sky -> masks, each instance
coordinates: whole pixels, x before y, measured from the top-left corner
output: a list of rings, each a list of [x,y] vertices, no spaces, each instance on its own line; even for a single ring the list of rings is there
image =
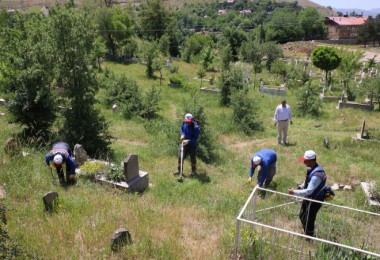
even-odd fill
[[[380,0],[311,0],[311,1],[323,6],[330,6],[334,8],[354,9],[372,10],[370,9],[380,8]]]

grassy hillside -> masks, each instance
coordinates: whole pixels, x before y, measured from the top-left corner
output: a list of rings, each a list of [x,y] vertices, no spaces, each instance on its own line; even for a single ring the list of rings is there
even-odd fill
[[[184,102],[190,98],[192,92],[200,87],[200,82],[194,79],[199,66],[176,61],[180,72],[187,77],[189,86],[182,89],[172,89],[165,85],[161,86],[162,98],[160,105],[159,119],[149,124],[140,118],[125,120],[122,115],[113,113],[109,107],[99,106],[111,124],[110,131],[115,138],[112,147],[116,154],[115,163],[119,163],[128,154],[139,154],[140,169],[148,172],[151,186],[143,195],[130,194],[80,178],[76,186],[61,188],[56,179],[52,179],[44,163],[43,154],[49,151],[49,147],[25,145],[21,149],[31,154],[27,157],[11,156],[0,150],[0,183],[8,194],[5,201],[8,224],[3,226],[12,241],[29,257],[52,259],[228,259],[232,250],[236,216],[250,193],[252,186],[242,186],[247,180],[249,168],[249,158],[256,151],[263,148],[274,149],[278,154],[278,170],[271,188],[283,192],[303,181],[305,168],[298,160],[305,150],[314,149],[318,155],[318,161],[326,169],[330,184],[335,182],[349,184],[355,179],[362,181],[379,179],[378,155],[380,151],[379,141],[355,141],[351,138],[359,132],[363,118],[367,119],[367,128],[373,138],[380,140],[380,122],[379,111],[367,112],[349,109],[337,110],[335,102],[323,104],[323,116],[317,119],[293,117],[294,124],[289,129],[289,146],[277,145],[276,130],[272,123],[273,111],[282,98],[263,95],[251,83],[249,95],[258,103],[265,130],[248,137],[238,131],[232,122],[231,109],[219,106],[219,96],[200,92],[196,96],[205,109],[209,126],[219,147],[220,160],[211,166],[199,161],[199,176],[195,178],[185,178],[184,183],[179,183],[173,173],[177,168],[176,146],[163,135],[166,126],[165,122],[171,122],[179,126],[184,114]],[[141,64],[124,65],[105,62],[103,67],[135,79],[142,90],[146,91],[153,85],[158,85],[160,80],[148,80],[145,76],[145,66]],[[112,233],[121,226],[127,228],[132,236],[133,244],[116,253],[110,250],[109,243]],[[339,192],[333,203],[367,209],[361,190],[356,189],[351,192]],[[49,191],[58,191],[60,198],[58,211],[51,213],[44,213],[42,195]],[[0,143],[19,132],[19,125],[9,124],[6,116],[0,118]],[[287,102],[294,108],[297,102],[296,89],[287,91]],[[262,76],[269,85],[277,79],[265,72],[254,77],[254,83]],[[323,139],[326,135],[330,141],[330,148],[323,147]],[[151,135],[146,132],[147,126],[157,130],[156,134]],[[188,160],[185,164],[185,174],[191,170]],[[164,72],[164,82],[168,82],[168,71]],[[98,93],[98,100],[102,99],[104,91]],[[0,112],[8,113],[4,107],[0,107]],[[259,203],[268,203],[260,199]]]
[[[0,8],[5,8],[24,9],[37,7],[41,7],[45,5],[50,6],[54,5],[57,1],[64,4],[65,0],[56,0],[58,1],[49,0],[0,0]],[[319,5],[309,0],[299,0],[298,3],[303,8],[309,7],[313,7],[317,9],[320,13],[326,16],[330,16],[335,14],[333,11],[325,7]],[[173,8],[181,5],[184,3],[189,3],[206,2],[202,0],[186,0],[188,1],[181,0],[167,0],[166,2],[169,7]],[[143,1],[127,0],[119,0],[114,2],[125,3],[139,3]],[[294,0],[277,0],[277,2],[294,2]],[[84,1],[83,0],[74,2],[80,3]]]

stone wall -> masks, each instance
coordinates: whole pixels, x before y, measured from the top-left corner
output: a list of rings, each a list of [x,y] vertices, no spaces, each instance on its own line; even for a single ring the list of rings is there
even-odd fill
[[[347,101],[345,102],[339,101],[337,109],[348,108],[352,108],[365,110],[369,111],[373,111],[374,109],[374,105],[372,104],[364,104],[353,102]]]
[[[209,89],[204,87],[199,89],[201,90],[199,91],[203,92],[216,94],[220,93],[220,90],[218,89]]]
[[[271,95],[280,96],[285,96],[286,94],[286,90],[282,88],[271,88],[261,87],[260,89],[260,93]]]

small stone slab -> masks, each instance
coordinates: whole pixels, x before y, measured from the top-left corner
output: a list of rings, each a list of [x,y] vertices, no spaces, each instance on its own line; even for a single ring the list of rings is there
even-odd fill
[[[87,153],[84,149],[82,145],[78,144],[77,143],[74,147],[74,155],[76,164],[79,166],[83,165],[87,160],[88,162],[88,157]]]
[[[211,89],[204,87],[200,88],[200,91],[203,92],[215,94],[219,94],[221,91],[218,89]]]
[[[111,239],[111,248],[113,251],[117,251],[118,250],[123,246],[132,243],[132,239],[130,234],[128,230],[124,228],[119,228],[121,229],[116,230],[112,236]]]
[[[0,105],[5,105],[6,104],[6,100],[2,98],[0,98]]]
[[[376,206],[380,207],[380,202],[375,200],[371,199],[371,195],[370,191],[372,187],[375,184],[366,182],[361,182],[361,186],[367,198],[368,204],[371,206]]]
[[[331,187],[333,191],[339,190],[339,185],[335,183],[334,183],[332,187]]]
[[[128,182],[134,179],[139,176],[139,172],[138,155],[130,154],[124,159],[124,173],[126,181]]]
[[[139,171],[139,177],[135,178],[129,182],[123,182],[125,181],[119,182],[115,182],[111,180],[108,180],[105,175],[96,175],[95,177],[95,181],[108,185],[112,187],[118,188],[123,190],[127,190],[127,192],[132,192],[130,193],[138,192],[142,192],[149,187],[149,178],[148,173],[143,171]]]
[[[43,197],[43,201],[45,206],[45,210],[48,211],[49,211],[53,210],[58,203],[58,193],[54,191],[52,192],[53,191],[46,193]]]

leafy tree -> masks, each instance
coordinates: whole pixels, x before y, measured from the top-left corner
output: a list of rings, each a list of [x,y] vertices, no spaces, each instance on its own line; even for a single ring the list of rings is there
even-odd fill
[[[213,62],[214,58],[213,52],[211,48],[209,47],[205,47],[207,48],[204,48],[201,54],[201,63],[204,70],[208,70]]]
[[[122,48],[131,42],[133,34],[134,36],[133,27],[133,23],[127,12],[119,8],[115,7],[116,8],[103,8],[98,11],[96,18],[97,22],[99,25],[99,33],[104,41],[113,58],[117,56],[122,54]]]
[[[315,117],[319,117],[321,114],[321,105],[322,105],[321,101],[319,97],[318,89],[316,87],[312,86],[310,80],[305,86],[299,89],[297,96],[298,103],[296,105],[296,110],[298,115],[302,117],[308,116]]]
[[[342,78],[343,86],[347,94],[348,98],[348,100],[353,101],[354,99],[353,93],[349,86],[352,79],[355,74],[360,68],[361,65],[359,61],[363,55],[363,52],[358,51],[352,52],[341,49],[339,54],[342,59],[340,64],[338,68],[338,70],[340,73]]]
[[[140,22],[140,26],[144,37],[149,40],[159,40],[166,30],[166,28],[170,20],[170,12],[166,9],[164,4],[165,0],[146,0],[141,4]]]
[[[102,87],[106,89],[105,102],[107,106],[111,106],[114,104],[118,105],[124,116],[128,119],[135,115],[139,115],[142,107],[142,97],[137,84],[135,80],[127,78],[123,75],[124,76],[117,76],[113,73],[106,73],[101,82]]]
[[[197,157],[201,159],[204,163],[212,163],[217,161],[218,157],[217,153],[218,149],[217,143],[213,134],[211,130],[208,125],[208,122],[204,107],[200,104],[205,103],[205,100],[201,100],[199,96],[199,91],[195,89],[191,94],[190,98],[183,103],[185,104],[184,111],[187,113],[191,113],[198,122],[200,129],[200,134],[198,144],[197,153]]]
[[[243,42],[247,40],[247,38],[246,34],[243,30],[239,29],[230,28],[226,28],[223,32],[223,38],[225,39],[229,46],[231,50],[233,59],[235,61],[239,60],[238,59],[239,48],[240,48]]]
[[[153,78],[155,69],[154,64],[155,59],[158,57],[158,51],[157,53],[158,48],[157,44],[154,42],[152,43],[146,44],[143,48],[143,54],[147,64],[146,72],[146,76],[149,78]]]
[[[268,70],[270,70],[272,65],[274,61],[281,57],[283,57],[283,52],[280,46],[274,42],[267,42],[263,44],[262,45],[261,49],[262,48],[264,53],[267,57],[267,59],[265,65]]]
[[[358,30],[358,42],[363,44],[366,47],[367,44],[373,41],[375,46],[376,29],[375,24],[374,18],[373,20],[372,16],[369,16],[364,25],[361,26]]]
[[[280,43],[285,43],[290,41],[294,41],[301,40],[304,34],[303,30],[299,22],[298,23],[298,18],[295,12],[289,9],[279,9],[275,10],[272,14],[271,20],[265,24],[266,40],[270,41],[274,41]]]
[[[362,84],[361,88],[359,90],[359,94],[363,95],[363,94],[368,96],[370,100],[370,104],[372,104],[373,100],[373,98],[377,99],[379,106],[379,111],[380,109],[380,78],[378,77],[369,77],[371,78],[366,78]]]
[[[161,93],[161,89],[156,88],[154,85],[143,100],[142,105],[142,109],[140,112],[140,116],[149,120],[155,118],[157,113],[159,109],[158,104],[161,98],[160,93]]]
[[[96,28],[92,22],[93,18],[86,12],[73,6],[75,2],[71,1],[63,6],[58,6],[50,9],[48,20],[48,31],[55,67],[54,66],[56,81],[55,79],[56,86],[62,89],[62,98],[67,101],[68,108],[63,112],[64,116],[63,128],[61,130],[64,139],[70,144],[80,143],[84,146],[89,155],[106,155],[109,151],[110,137],[108,133],[108,124],[105,119],[100,113],[100,111],[94,108],[95,102],[95,94],[98,89],[98,84],[95,71],[96,65],[97,43],[99,40],[96,32]]]
[[[288,69],[286,64],[283,62],[279,60],[276,60],[272,65],[270,72],[281,76],[283,79],[284,81],[286,78],[288,73]]]
[[[235,124],[245,133],[249,135],[256,131],[263,131],[263,122],[259,118],[259,108],[256,102],[248,97],[248,88],[244,88],[234,92],[231,97],[231,106],[233,110],[233,119]]]
[[[221,69],[225,71],[229,70],[230,68],[230,64],[232,61],[233,60],[232,53],[231,49],[227,46],[225,46],[221,48],[220,53],[220,57]]]
[[[230,105],[231,101],[231,95],[232,95],[234,91],[243,89],[244,85],[243,80],[243,73],[242,69],[236,67],[232,67],[229,71],[223,71],[220,76],[219,85],[220,90],[221,88],[221,104],[226,106]]]
[[[200,87],[202,87],[203,77],[205,77],[206,73],[205,69],[202,67],[201,66],[197,72],[198,77],[201,79],[201,83]]]
[[[299,21],[304,33],[304,38],[307,39],[321,39],[325,36],[327,31],[325,26],[324,23],[324,18],[315,8],[309,7],[307,8],[302,10],[299,15]]]
[[[0,53],[2,60],[3,66],[0,66],[0,75],[2,75],[0,82],[3,89],[7,92],[10,99],[9,111],[13,117],[14,122],[18,123],[26,127],[25,132],[27,136],[34,135],[42,135],[47,133],[55,119],[56,105],[55,107],[54,96],[51,91],[52,73],[52,61],[49,56],[48,52],[50,47],[46,40],[45,27],[39,16],[30,16],[27,20],[24,15],[17,13],[13,16],[14,22],[13,27],[0,31]]]
[[[328,83],[328,73],[338,67],[341,61],[341,58],[335,48],[323,46],[319,46],[314,49],[311,54],[311,59],[314,65],[319,68],[325,71],[325,81],[327,85]]]
[[[182,57],[185,62],[191,62],[197,55],[201,53],[204,48],[208,48],[211,46],[213,46],[213,42],[210,36],[206,35],[194,34],[187,38],[186,42],[185,43],[185,48],[183,54],[182,52]]]

